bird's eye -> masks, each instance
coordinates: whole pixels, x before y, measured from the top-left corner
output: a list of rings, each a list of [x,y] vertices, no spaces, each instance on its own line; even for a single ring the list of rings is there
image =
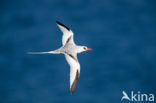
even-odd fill
[[[86,47],[83,48],[86,50]]]

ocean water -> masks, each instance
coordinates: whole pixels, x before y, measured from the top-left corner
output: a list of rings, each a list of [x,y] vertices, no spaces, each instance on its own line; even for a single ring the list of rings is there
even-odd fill
[[[126,91],[127,93],[140,91],[142,93],[152,93],[156,95],[156,31],[156,0],[78,0],[1,0],[0,3],[0,103],[77,103],[121,103],[122,91]],[[74,31],[74,39],[77,44],[87,46],[93,49],[93,51],[83,53],[78,55],[79,61],[81,65],[81,71],[79,81],[76,89],[73,95],[70,94],[69,89],[69,67],[63,55],[28,55],[27,52],[33,52],[54,50],[58,48],[62,45],[61,43],[62,33],[56,25],[55,22],[56,20],[60,21]]]

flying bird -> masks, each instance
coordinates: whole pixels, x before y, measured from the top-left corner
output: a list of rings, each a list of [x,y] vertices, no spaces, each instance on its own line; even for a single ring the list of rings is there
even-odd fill
[[[80,66],[79,62],[77,58],[77,54],[80,53],[81,53],[85,51],[89,51],[93,50],[85,46],[82,46],[76,45],[73,39],[74,35],[71,29],[70,29],[66,26],[58,21],[56,21],[56,23],[59,28],[63,33],[62,40],[62,47],[61,47],[58,49],[53,51],[43,52],[29,52],[29,54],[64,54],[67,61],[70,67],[70,93],[72,94],[74,91],[76,87],[80,74]]]

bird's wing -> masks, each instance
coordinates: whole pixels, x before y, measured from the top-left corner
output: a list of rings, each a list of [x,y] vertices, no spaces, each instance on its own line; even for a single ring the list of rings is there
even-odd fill
[[[71,95],[73,93],[76,87],[80,73],[80,65],[77,58],[77,54],[65,54],[66,59],[67,61],[70,66],[70,89]]]
[[[63,33],[62,39],[62,43],[63,47],[65,44],[71,42],[69,43],[74,43],[73,37],[73,33],[72,30],[71,30],[66,26],[58,21],[56,21],[56,23],[60,29]]]

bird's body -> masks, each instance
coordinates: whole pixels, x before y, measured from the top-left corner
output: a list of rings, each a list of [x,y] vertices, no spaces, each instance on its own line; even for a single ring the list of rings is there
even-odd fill
[[[73,36],[73,32],[67,27],[61,23],[57,21],[56,22],[56,23],[60,29],[63,33],[62,42],[62,47],[61,47],[58,49],[53,51],[43,52],[29,52],[29,54],[64,54],[67,61],[70,66],[70,90],[71,94],[73,93],[76,87],[77,82],[80,74],[80,65],[77,58],[77,54],[85,51],[89,51],[92,49],[90,49],[85,46],[79,46],[74,43]]]

